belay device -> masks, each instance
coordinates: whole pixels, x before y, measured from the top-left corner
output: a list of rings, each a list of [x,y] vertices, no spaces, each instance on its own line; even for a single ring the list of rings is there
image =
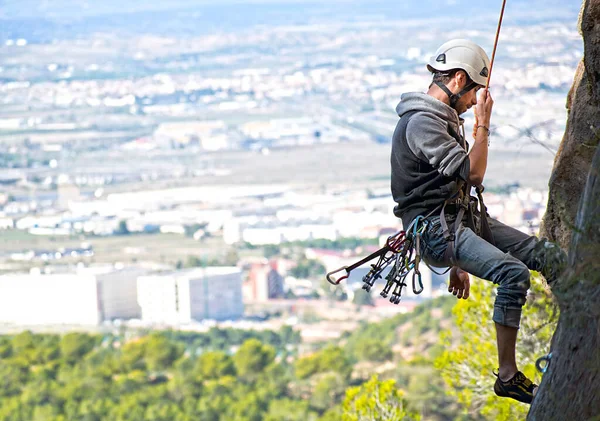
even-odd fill
[[[344,266],[331,272],[326,275],[328,282],[336,286],[350,275],[351,271],[376,258],[377,262],[371,265],[371,269],[363,278],[363,289],[369,292],[377,280],[382,279],[382,274],[388,267],[393,266],[385,278],[386,284],[380,295],[385,298],[390,297],[390,302],[396,305],[400,303],[403,288],[407,286],[406,279],[412,270],[412,287],[414,294],[420,294],[423,290],[422,278],[419,269],[421,258],[421,236],[427,226],[427,221],[419,215],[408,230],[408,234],[404,231],[400,231],[387,238],[385,246],[359,261],[349,266]],[[346,274],[338,278],[334,275],[344,272]]]

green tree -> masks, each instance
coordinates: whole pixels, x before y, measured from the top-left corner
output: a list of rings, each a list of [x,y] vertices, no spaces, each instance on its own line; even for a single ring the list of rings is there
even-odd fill
[[[234,365],[239,376],[243,379],[252,381],[270,365],[274,362],[275,353],[275,349],[269,345],[265,345],[257,339],[250,339],[245,341],[233,357]]]
[[[29,370],[26,362],[22,365],[18,364],[14,361],[8,360],[0,360],[0,396],[6,397],[19,395],[23,386],[28,382],[29,376]]]
[[[270,419],[297,419],[316,420],[317,415],[308,409],[308,403],[288,400],[279,405],[271,405],[287,394],[292,375],[286,361],[276,362],[274,346],[261,342],[258,338],[282,348],[286,345],[284,337],[297,342],[297,333],[290,329],[284,329],[281,333],[271,332],[252,333],[239,330],[214,330],[220,341],[219,345],[230,349],[234,342],[243,344],[233,358],[222,352],[206,352],[198,358],[194,357],[193,349],[201,336],[203,346],[208,335],[177,332],[157,332],[130,340],[121,347],[99,346],[100,336],[87,334],[47,335],[36,335],[26,332],[11,338],[0,338],[0,344],[5,346],[5,357],[0,359],[0,421],[46,420],[59,421],[75,420],[90,421],[112,420],[117,421],[179,421],[264,420],[269,413]],[[185,346],[189,352],[185,355],[181,354]],[[287,409],[295,413],[285,414]]]
[[[272,364],[267,367],[263,374],[259,377],[254,385],[257,389],[260,396],[269,401],[279,398],[287,394],[289,384],[292,378],[289,368],[284,362],[279,364]]]
[[[320,370],[318,355],[312,355],[297,359],[294,364],[295,374],[298,379],[307,379]]]
[[[325,275],[326,269],[324,265],[320,262],[316,260],[312,259],[304,259],[306,258],[300,260],[294,268],[290,270],[291,275],[297,278],[320,278]]]
[[[230,376],[224,376],[217,380],[205,382],[205,387],[204,392],[201,397],[196,406],[196,411],[199,419],[209,421],[218,421],[222,419],[227,419],[226,414],[233,405],[235,401],[234,397],[234,393],[239,384],[237,378]]]
[[[145,345],[144,357],[148,367],[150,370],[157,371],[164,370],[170,368],[177,359],[183,354],[183,350],[181,346],[171,341],[161,334],[159,333],[154,333],[146,338]]]
[[[342,410],[341,405],[338,405],[326,411],[318,420],[319,421],[340,421],[342,418],[343,414]]]
[[[332,407],[340,402],[344,394],[346,387],[345,379],[338,373],[329,372],[325,374],[319,379],[314,388],[310,402],[312,407],[322,412]]]
[[[302,401],[296,401],[288,399],[283,399],[279,400],[274,400],[270,402],[267,413],[264,418],[264,421],[308,421],[316,419],[316,414],[310,411],[308,402]]]
[[[33,413],[30,421],[45,421],[64,420],[65,417],[59,416],[59,408],[53,406],[48,404],[49,405],[42,405],[33,407]]]
[[[236,374],[232,358],[223,352],[216,352],[208,352],[199,357],[195,366],[194,371],[201,379],[217,379],[224,376]]]
[[[286,325],[281,328],[280,332],[281,342],[286,345],[295,345],[301,343],[301,335],[299,331],[293,329],[291,326]]]
[[[20,333],[13,337],[12,342],[12,347],[15,353],[22,355],[31,351],[36,347],[36,339],[34,335],[31,331],[25,331]]]
[[[145,420],[152,421],[176,421],[182,419],[183,414],[176,403],[165,400],[161,400],[161,401],[150,403],[147,408],[145,412]]]
[[[87,334],[74,332],[72,333],[68,333],[61,338],[59,345],[61,357],[68,363],[73,363],[78,361],[93,349],[96,344],[97,338]]]
[[[382,362],[391,360],[393,356],[393,353],[390,347],[379,341],[375,339],[365,339],[357,344],[355,350],[357,357],[361,360],[371,361],[376,362]]]
[[[21,393],[21,401],[31,407],[40,406],[47,404],[53,401],[52,381],[47,379],[42,378],[35,376],[28,382],[22,386]]]
[[[419,420],[422,418],[418,414],[411,412],[406,409],[406,403],[403,398],[403,393],[396,388],[395,381],[391,380],[379,381],[376,375],[367,382],[361,386],[348,389],[343,404],[343,410],[342,421],[360,421],[364,420],[383,421],[402,421]]]
[[[205,260],[196,256],[188,256],[187,261],[186,259],[185,267],[191,268],[192,267],[202,267],[206,266],[206,264]]]
[[[107,419],[118,421],[146,421],[145,415],[146,407],[145,402],[138,393],[134,393],[121,397],[121,398],[116,406],[112,408]]]
[[[117,231],[116,229],[115,234],[120,235],[128,235],[131,233],[130,232],[128,228],[127,221],[125,220],[120,220],[118,226]]]
[[[145,349],[145,345],[142,339],[137,339],[132,341],[125,343],[122,348],[121,357],[121,362],[125,371],[132,371],[137,369],[142,370],[146,370],[146,364],[144,358]]]
[[[340,374],[344,378],[349,378],[352,371],[352,365],[345,351],[340,347],[333,345],[329,345],[315,354],[300,358],[296,361],[294,366],[296,377],[300,379],[305,379],[317,373],[334,372]]]
[[[343,406],[339,405],[327,410],[319,419],[319,421],[340,421],[342,418],[342,407]]]
[[[0,359],[2,359],[7,358],[11,356],[13,351],[12,348],[12,344],[10,339],[6,337],[0,337]]]
[[[267,408],[267,403],[264,401],[255,393],[249,392],[251,393],[244,393],[242,397],[234,402],[227,414],[228,415],[222,419],[229,419],[233,421],[262,421]]]
[[[57,335],[44,335],[36,349],[34,353],[34,357],[36,362],[42,363],[46,363],[57,360],[60,356],[60,342],[61,338]]]
[[[330,345],[319,352],[319,371],[322,372],[332,371],[338,373],[345,378],[349,378],[352,371],[353,367],[345,351],[339,346]]]
[[[230,339],[230,335],[226,329],[220,329],[217,327],[212,327],[207,333],[209,347],[212,349],[223,350],[227,349],[231,344]]]
[[[145,371],[138,370],[134,370],[120,376],[116,376],[113,380],[112,389],[113,387],[114,392],[120,395],[131,394],[140,390],[147,386],[148,382],[148,376]]]

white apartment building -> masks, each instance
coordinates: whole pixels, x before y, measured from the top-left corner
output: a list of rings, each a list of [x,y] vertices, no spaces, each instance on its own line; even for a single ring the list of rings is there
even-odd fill
[[[400,220],[391,213],[385,213],[377,211],[372,212],[364,211],[341,210],[332,214],[333,225],[340,235],[340,237],[349,237],[372,238],[374,230],[391,227],[398,228],[401,226]]]
[[[296,226],[288,224],[280,226],[254,226],[245,228],[242,232],[242,240],[253,245],[281,244],[286,242],[305,241],[315,239],[324,239],[333,241],[338,238],[337,231],[333,225],[325,223],[308,223],[301,223]]]
[[[282,220],[275,218],[242,217],[240,218],[234,218],[224,224],[223,231],[223,235],[224,241],[228,244],[233,244],[241,241],[256,245],[278,244],[297,241],[305,241],[313,239],[320,239],[335,240],[339,237],[338,232],[331,222],[325,219],[303,220],[294,220],[290,219]]]
[[[12,274],[0,276],[0,323],[25,326],[44,325],[78,325],[95,326],[106,320],[140,318],[140,309],[137,303],[136,279],[139,275],[145,273],[141,268],[130,268],[116,270],[110,266],[97,268],[86,268],[70,273],[46,274]]]
[[[138,301],[141,308],[142,320],[146,322],[160,324],[179,324],[206,319],[217,320],[226,320],[239,318],[243,315],[244,309],[242,298],[242,280],[240,268],[232,267],[208,267],[191,269],[161,274],[138,277]]]
[[[7,217],[1,214],[0,215],[0,229],[13,229],[15,224],[13,218]]]

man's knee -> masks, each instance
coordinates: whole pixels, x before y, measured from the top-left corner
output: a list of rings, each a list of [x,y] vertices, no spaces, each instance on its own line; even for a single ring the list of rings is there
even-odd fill
[[[528,268],[524,267],[520,272],[518,280],[514,286],[518,295],[520,296],[518,302],[521,306],[525,304],[528,291],[531,285],[530,278],[530,272]]]

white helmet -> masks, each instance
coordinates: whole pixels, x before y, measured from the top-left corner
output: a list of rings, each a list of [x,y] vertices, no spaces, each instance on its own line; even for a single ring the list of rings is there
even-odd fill
[[[455,39],[445,43],[439,47],[434,56],[430,58],[429,63],[427,67],[430,72],[441,71],[448,71],[454,69],[460,69],[465,71],[476,84],[484,86],[486,85],[489,74],[490,61],[485,51],[478,45],[468,40],[462,39]]]

